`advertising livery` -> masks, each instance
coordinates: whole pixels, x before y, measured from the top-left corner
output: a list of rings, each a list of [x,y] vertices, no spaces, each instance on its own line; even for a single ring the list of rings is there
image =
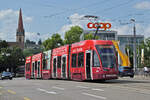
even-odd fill
[[[118,69],[117,59],[114,46],[112,42],[113,41],[99,40],[87,40],[69,45],[62,46],[54,49],[52,50],[46,51],[26,58],[26,78],[29,79],[34,78],[34,79],[38,78],[45,79],[55,78],[60,79],[82,80],[102,80],[117,79]]]

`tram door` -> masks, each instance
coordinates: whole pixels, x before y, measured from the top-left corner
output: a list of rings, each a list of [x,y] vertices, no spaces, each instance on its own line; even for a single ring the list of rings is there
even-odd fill
[[[57,65],[56,61],[57,61],[55,57],[53,60],[53,77],[57,78],[56,77],[57,73]]]
[[[37,78],[41,78],[41,74],[40,69],[41,71],[40,65],[40,61],[38,61],[37,66]]]
[[[86,52],[86,77],[89,81],[92,77],[91,76],[92,72],[91,74],[92,67],[91,69],[92,66],[91,65],[91,60],[92,56],[91,58],[92,54],[91,55],[92,52],[88,50]]]
[[[35,62],[32,63],[32,68],[31,77],[34,78],[35,76],[35,72],[34,74],[35,70]]]
[[[62,70],[61,68],[62,73],[61,71],[62,74],[61,75],[62,78],[66,78],[66,74],[67,76],[66,71],[66,55],[64,56],[62,56],[62,61],[61,59],[62,63],[61,66]]]

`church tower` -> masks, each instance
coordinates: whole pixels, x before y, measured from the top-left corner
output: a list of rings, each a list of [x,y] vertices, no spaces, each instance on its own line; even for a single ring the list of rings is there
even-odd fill
[[[24,42],[25,38],[25,32],[23,26],[22,13],[21,9],[20,7],[19,15],[18,26],[16,34],[16,42],[20,43],[20,45],[21,43],[24,48],[24,44],[25,40]]]

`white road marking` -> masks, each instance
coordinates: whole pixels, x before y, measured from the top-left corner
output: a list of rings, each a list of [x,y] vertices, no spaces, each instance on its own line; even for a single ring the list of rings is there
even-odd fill
[[[90,87],[80,86],[76,86],[79,88],[88,88]]]
[[[61,90],[66,90],[64,88],[53,86],[52,88],[58,89]]]
[[[56,92],[50,91],[45,91],[46,93],[53,94],[58,94]]]
[[[92,90],[99,91],[105,91],[102,89],[97,89],[93,88]]]
[[[81,94],[93,97],[100,99],[108,99],[105,97],[99,96],[87,93],[83,93]]]
[[[37,90],[43,91],[47,91],[46,90],[39,88],[37,88]]]
[[[38,90],[46,93],[53,94],[57,94],[57,93],[53,91],[49,91],[39,88],[36,89]]]

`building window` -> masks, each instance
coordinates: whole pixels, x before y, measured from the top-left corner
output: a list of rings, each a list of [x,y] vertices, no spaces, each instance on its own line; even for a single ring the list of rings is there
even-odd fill
[[[19,42],[21,42],[21,38],[19,38]]]
[[[77,67],[76,64],[76,62],[77,54],[72,54],[72,67]]]
[[[82,52],[83,53],[79,53],[78,56],[78,67],[83,67],[84,65],[84,53]]]

